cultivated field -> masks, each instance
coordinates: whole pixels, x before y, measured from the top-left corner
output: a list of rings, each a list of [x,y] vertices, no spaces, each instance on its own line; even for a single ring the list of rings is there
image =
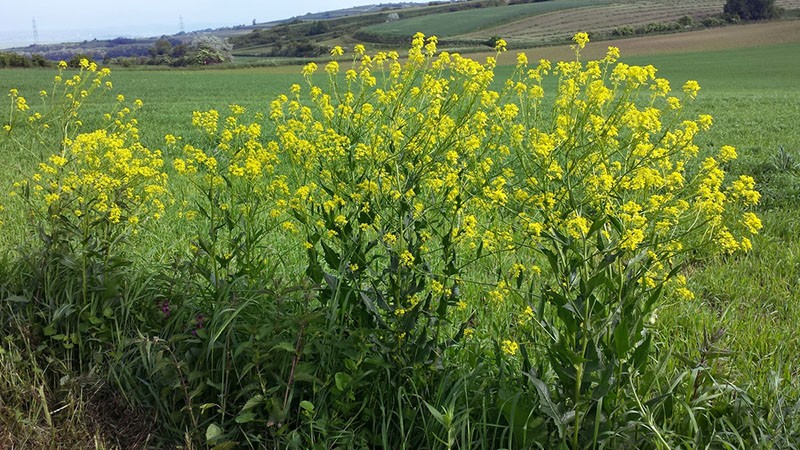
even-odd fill
[[[608,35],[617,28],[645,26],[651,24],[670,24],[687,15],[696,22],[720,14],[725,2],[721,0],[672,0],[660,2],[651,1],[575,2],[567,0],[557,0],[540,3],[518,5],[496,8],[465,11],[412,18],[364,28],[371,33],[399,36],[408,36],[417,31],[454,39],[480,42],[495,36],[502,37],[515,46],[540,45],[566,41],[578,30],[604,35]],[[800,0],[778,0],[775,5],[788,9],[800,9]]]
[[[571,0],[554,0],[550,1],[490,8],[482,8],[456,12],[421,16],[367,27],[363,30],[370,33],[398,36],[410,36],[419,31],[428,34],[435,34],[441,37],[452,37],[468,33],[475,30],[484,30],[527,16],[533,16],[548,13],[552,11],[569,10],[590,4],[595,5],[607,4],[611,0],[593,0],[589,1]]]

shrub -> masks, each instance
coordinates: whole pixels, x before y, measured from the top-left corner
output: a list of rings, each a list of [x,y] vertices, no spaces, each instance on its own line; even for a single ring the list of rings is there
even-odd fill
[[[743,20],[768,20],[779,16],[779,10],[775,5],[773,0],[727,0],[723,10],[726,15],[736,16]]]

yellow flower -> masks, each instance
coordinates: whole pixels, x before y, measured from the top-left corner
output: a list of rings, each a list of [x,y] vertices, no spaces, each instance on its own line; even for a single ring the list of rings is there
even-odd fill
[[[734,147],[727,145],[721,147],[720,152],[720,160],[724,162],[734,160],[738,157]]]
[[[580,239],[586,236],[590,229],[591,224],[589,220],[579,215],[575,215],[566,222],[567,232],[568,235],[576,239]]]
[[[700,89],[699,83],[694,80],[688,80],[683,86],[683,90],[686,95],[692,99],[696,98],[697,94]]]
[[[400,263],[402,266],[411,267],[413,264],[415,260],[414,256],[407,250],[400,254]]]
[[[328,74],[332,76],[336,75],[339,71],[339,65],[337,61],[331,61],[325,65],[325,70]]]
[[[333,47],[330,52],[331,56],[340,56],[344,54],[344,51],[342,47],[337,45],[338,46]]]
[[[573,36],[572,40],[577,44],[580,49],[583,49],[588,42],[589,42],[589,38],[588,33],[584,32],[578,32]]]
[[[503,340],[501,344],[501,350],[506,354],[510,356],[516,355],[519,349],[519,346],[517,342],[509,340]]]
[[[761,221],[753,212],[748,212],[744,214],[742,222],[751,234],[757,234],[761,230],[763,226]]]
[[[312,74],[316,71],[318,67],[316,63],[312,62],[305,65],[302,70],[302,75],[307,76],[313,75]]]

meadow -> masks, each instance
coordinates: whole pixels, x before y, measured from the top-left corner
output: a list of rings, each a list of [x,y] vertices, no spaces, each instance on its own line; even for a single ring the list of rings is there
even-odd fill
[[[480,93],[504,89],[504,81],[520,74],[515,65],[498,65],[492,77],[475,81],[476,67],[449,67],[459,82],[481,82],[481,89],[458,91],[465,103],[429,100],[424,91],[401,91],[392,103],[338,74],[331,94],[337,108],[357,100],[349,114],[327,115],[329,99],[311,94],[301,103],[315,108],[307,113],[290,101],[311,89],[305,79],[326,87],[325,73],[303,76],[299,67],[182,71],[112,70],[113,94],[93,93],[79,111],[80,131],[127,129],[105,123],[102,114],[140,98],[133,137],[147,149],[162,149],[163,167],[153,155],[141,159],[168,176],[170,195],[162,211],[130,199],[120,203],[130,228],[107,223],[107,216],[57,212],[15,183],[30,178],[62,145],[59,140],[12,132],[0,140],[2,189],[14,193],[2,210],[3,340],[0,412],[0,441],[30,448],[63,437],[65,448],[136,446],[328,448],[555,448],[791,448],[800,436],[799,331],[800,213],[800,93],[796,89],[799,43],[728,50],[621,57],[630,66],[653,64],[677,93],[688,79],[699,83],[696,101],[685,97],[680,113],[691,120],[710,113],[714,125],[693,138],[701,160],[732,144],[738,157],[719,160],[727,178],[752,175],[761,200],[746,208],[763,222],[748,252],[712,252],[716,230],[702,228],[672,271],[657,267],[673,263],[654,229],[642,241],[663,260],[647,263],[625,236],[644,216],[655,224],[661,213],[624,206],[660,193],[621,187],[615,192],[629,203],[603,200],[618,216],[585,223],[575,211],[596,215],[596,187],[585,184],[597,165],[595,153],[581,153],[606,138],[600,133],[563,149],[570,157],[559,161],[566,176],[530,157],[530,148],[511,133],[473,145],[476,112],[493,115],[494,104]],[[0,92],[17,89],[35,111],[37,93],[53,85],[53,70],[0,71]],[[367,100],[393,110],[414,133],[380,132],[378,125],[391,123],[362,109]],[[337,138],[313,128],[317,122],[370,145],[338,153]],[[541,81],[542,97],[525,106],[556,104],[561,83],[551,76]],[[560,179],[575,192],[533,212],[524,206],[541,194],[562,192]],[[457,125],[450,138],[425,118],[442,107]],[[135,419],[118,434],[99,417],[123,410]],[[557,106],[524,120],[528,127],[557,122]],[[526,211],[555,230],[525,235],[522,225],[537,229],[536,221],[515,222]],[[509,109],[498,108],[492,119],[510,131],[517,122]],[[642,94],[623,82],[619,98],[649,99],[650,83]],[[126,173],[130,191],[161,183]],[[463,196],[438,190],[448,182],[443,172],[458,178]],[[393,177],[403,181],[389,188],[360,183]],[[635,153],[637,134],[632,131],[620,146]],[[457,172],[448,146],[456,147],[465,161]],[[597,108],[611,122],[624,116],[620,110]],[[386,148],[406,142],[408,155],[394,156]],[[3,121],[18,104],[13,99],[0,108]],[[411,78],[431,90],[443,88],[429,79]],[[602,306],[609,295],[619,296],[619,308]],[[535,177],[551,191],[524,184]],[[690,235],[695,222],[675,222]],[[522,272],[538,265],[542,278]],[[687,180],[707,169],[687,169]],[[416,153],[408,141],[430,151]],[[339,61],[345,72],[350,52]],[[586,51],[606,46],[592,41]]]

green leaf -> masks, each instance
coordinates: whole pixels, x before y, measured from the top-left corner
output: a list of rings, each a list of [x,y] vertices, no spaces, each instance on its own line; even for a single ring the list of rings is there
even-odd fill
[[[341,391],[345,391],[350,385],[352,381],[352,377],[348,374],[343,372],[337,372],[334,377],[336,387]]]
[[[305,410],[303,411],[313,412],[315,408],[313,404],[313,403],[310,402],[306,400],[302,400],[299,405],[301,409]]]
[[[254,420],[256,416],[256,414],[252,412],[247,412],[239,415],[235,418],[236,423],[241,424],[248,423]]]
[[[247,401],[243,407],[242,406],[242,411],[246,411],[262,403],[264,399],[263,395],[259,394],[258,394],[247,400]]]
[[[282,350],[291,353],[295,353],[296,349],[294,344],[289,342],[284,341],[275,345],[270,349],[273,350]]]
[[[560,437],[564,436],[566,428],[560,406],[551,399],[548,387],[543,381],[528,373],[526,374],[536,389],[537,391],[540,403],[540,409],[553,420],[559,432]]]
[[[207,427],[206,434],[206,440],[208,444],[213,444],[222,434],[222,430],[216,424],[212,423]]]
[[[8,297],[3,301],[7,302],[22,303],[29,303],[31,300],[29,298],[21,296],[15,295],[13,295]]]
[[[442,415],[438,410],[428,403],[428,402],[424,401],[424,403],[427,408],[433,416],[440,424],[444,424],[444,419]]]
[[[327,245],[324,241],[320,241],[324,251],[324,258],[327,264],[333,269],[338,271],[340,268],[340,258],[338,253],[334,249]]]

